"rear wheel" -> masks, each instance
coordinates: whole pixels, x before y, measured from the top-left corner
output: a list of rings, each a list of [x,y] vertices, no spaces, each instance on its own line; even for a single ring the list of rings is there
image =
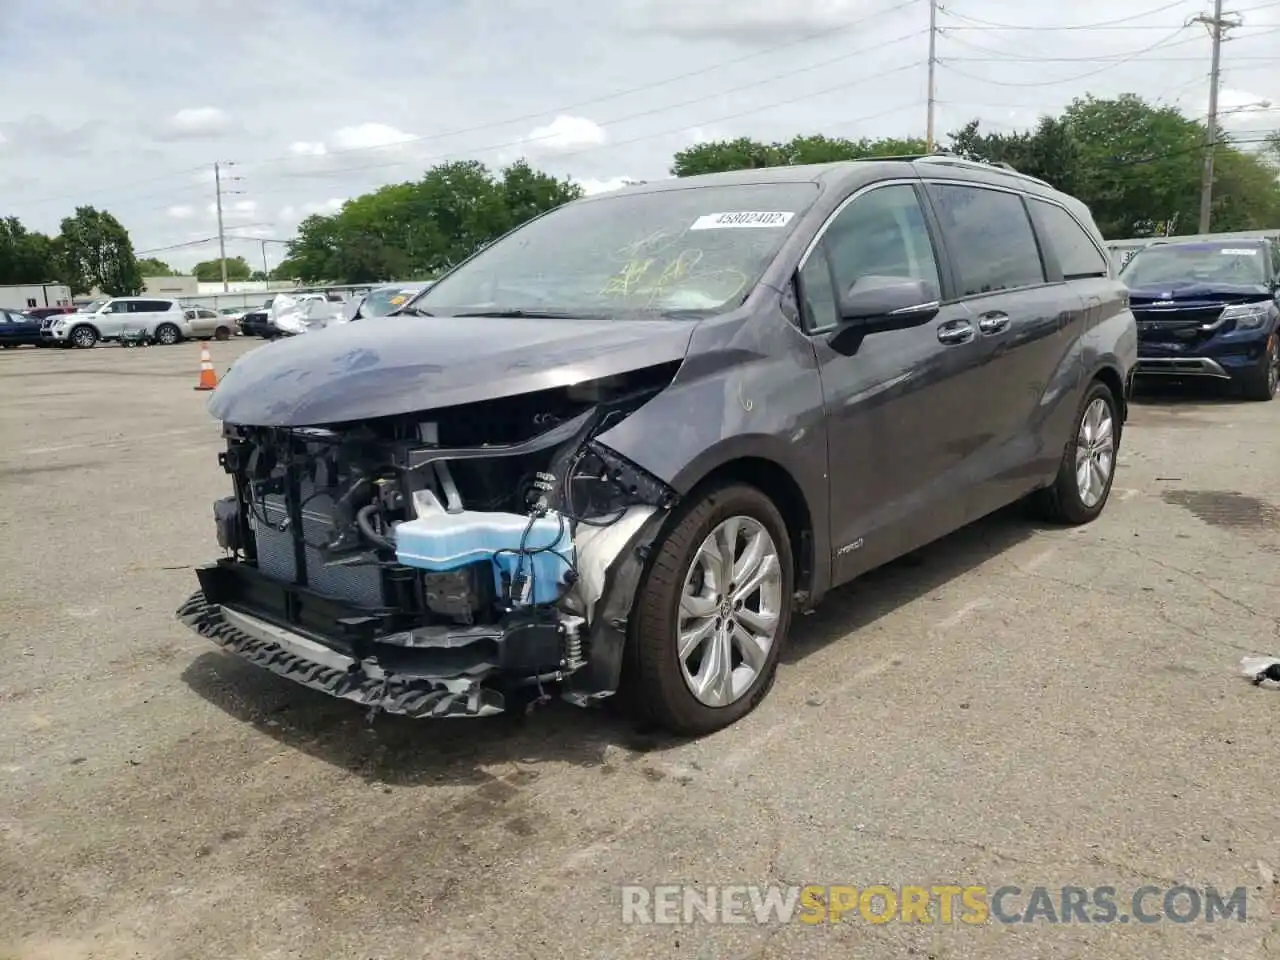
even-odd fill
[[[177,326],[171,323],[164,323],[157,327],[154,337],[157,343],[164,345],[172,345],[177,343],[181,337],[181,333]]]
[[[225,341],[230,339],[232,335],[232,332],[229,328],[220,326],[215,330],[214,339],[218,341]]]
[[[1280,386],[1280,340],[1276,333],[1272,333],[1267,342],[1263,355],[1258,364],[1241,377],[1241,385],[1243,394],[1246,399],[1254,401],[1270,401],[1275,397]]]
[[[1079,525],[1090,522],[1100,515],[1109,497],[1113,481],[1120,434],[1116,400],[1109,387],[1100,381],[1094,381],[1084,396],[1074,422],[1075,428],[1066,446],[1058,474],[1053,485],[1034,494],[1034,502],[1040,513],[1051,522]]]
[[[85,349],[92,348],[97,342],[99,338],[97,332],[93,328],[86,325],[82,325],[73,329],[70,333],[68,339],[69,343],[74,347],[80,349]]]
[[[730,725],[754,709],[771,689],[791,616],[793,569],[789,533],[776,507],[759,489],[735,484],[714,489],[688,507],[657,548],[635,602],[624,681],[626,702],[642,717],[680,735],[703,735]]]

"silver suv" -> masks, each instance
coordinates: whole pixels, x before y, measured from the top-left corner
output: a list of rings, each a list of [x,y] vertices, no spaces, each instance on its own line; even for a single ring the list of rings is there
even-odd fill
[[[172,344],[192,335],[191,324],[180,303],[172,299],[140,297],[104,297],[93,301],[72,314],[58,315],[41,333],[47,341],[63,346],[91,348],[99,341],[118,340],[126,330],[144,331],[147,338],[162,344]]]

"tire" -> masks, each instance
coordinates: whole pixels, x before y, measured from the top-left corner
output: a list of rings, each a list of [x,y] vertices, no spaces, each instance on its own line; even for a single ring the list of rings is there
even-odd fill
[[[1109,498],[1115,475],[1115,468],[1122,428],[1119,420],[1117,402],[1109,386],[1095,379],[1086,392],[1078,409],[1057,475],[1052,485],[1036,492],[1032,499],[1037,513],[1050,522],[1071,525],[1081,525],[1091,522],[1101,514]],[[1106,421],[1110,427],[1109,461],[1106,466],[1106,476],[1098,491],[1096,483],[1084,494],[1078,476],[1079,467],[1085,462],[1083,457],[1077,462],[1081,439],[1085,432],[1085,418],[1090,417],[1092,422],[1100,409],[1105,410]],[[1100,441],[1095,453],[1087,457],[1096,465],[1108,452]],[[1096,472],[1091,470],[1090,478],[1096,477]]]
[[[74,328],[68,333],[67,344],[78,349],[88,349],[94,347],[99,339],[98,333],[94,328],[87,325],[82,325]]]
[[[213,339],[217,341],[226,341],[230,339],[232,335],[232,332],[229,328],[220,326],[216,330]]]
[[[1273,400],[1280,388],[1280,339],[1274,331],[1269,338],[1262,357],[1257,365],[1241,376],[1240,383],[1243,395],[1246,400],[1263,402]]]
[[[155,342],[167,346],[177,344],[182,338],[181,333],[178,327],[171,323],[166,322],[158,326],[154,335]]]
[[[713,488],[680,509],[664,537],[656,544],[633,606],[623,681],[623,699],[634,715],[677,735],[700,736],[727,727],[753,710],[771,689],[791,618],[794,569],[788,530],[774,503],[758,489],[740,483]],[[735,608],[712,576],[720,565],[701,551],[712,532],[723,532],[736,520],[740,533],[735,553],[740,564],[751,546],[760,546],[766,554],[762,570],[777,569],[762,588],[739,597]],[[682,662],[677,646],[687,614],[682,613],[682,596],[690,583],[706,596],[690,599],[708,613],[688,620],[701,625],[704,638]],[[750,645],[760,656],[754,666],[741,658],[749,629],[765,632],[772,611],[776,611],[770,643]],[[704,670],[727,681],[709,686],[720,697],[695,695],[692,684]],[[715,671],[709,653],[727,653],[731,670]],[[751,625],[744,619],[733,636],[715,625],[734,624],[734,616],[750,616]]]

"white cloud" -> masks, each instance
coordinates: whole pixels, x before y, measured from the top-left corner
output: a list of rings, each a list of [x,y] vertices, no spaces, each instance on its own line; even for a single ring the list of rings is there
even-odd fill
[[[183,204],[169,206],[166,211],[169,216],[175,219],[189,219],[194,215],[195,211],[191,205]]]
[[[607,133],[600,125],[585,117],[565,115],[559,115],[549,124],[534,128],[525,140],[531,152],[544,153],[570,152],[604,145],[608,139]]]
[[[330,142],[334,150],[339,151],[361,150],[398,145],[414,140],[412,135],[393,127],[379,123],[365,123],[341,128],[333,133]]]
[[[224,110],[218,107],[207,106],[180,109],[166,120],[158,135],[159,139],[168,140],[201,139],[221,137],[233,131],[235,125],[230,115]]]
[[[323,142],[309,141],[298,141],[291,144],[288,151],[295,156],[322,156],[328,153],[327,148]]]

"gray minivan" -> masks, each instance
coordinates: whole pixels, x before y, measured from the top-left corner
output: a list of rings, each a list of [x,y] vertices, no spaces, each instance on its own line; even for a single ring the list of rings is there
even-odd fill
[[[620,693],[637,712],[678,733],[704,734],[737,720],[766,697],[794,616],[815,606],[829,590],[1013,502],[1028,498],[1053,522],[1092,522],[1108,503],[1136,358],[1136,322],[1088,208],[1076,199],[1011,169],[933,155],[733,172],[650,183],[569,203],[526,223],[457,266],[394,316],[339,327],[240,357],[209,402],[227,437],[220,461],[233,491],[213,509],[223,558],[197,571],[200,588],[178,611],[183,622],[228,650],[294,681],[365,706],[416,717],[483,716],[556,692],[580,706]]]

